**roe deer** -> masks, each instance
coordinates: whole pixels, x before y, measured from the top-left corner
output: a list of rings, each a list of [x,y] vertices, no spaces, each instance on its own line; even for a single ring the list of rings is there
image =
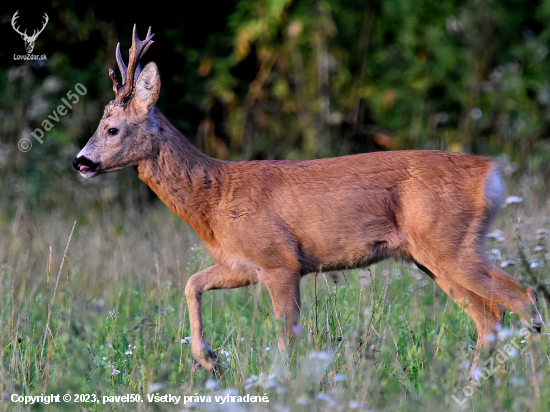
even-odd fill
[[[489,158],[435,151],[405,151],[381,152],[305,161],[221,161],[206,156],[188,142],[155,107],[160,91],[160,78],[156,64],[151,62],[142,70],[138,61],[152,43],[150,29],[144,41],[138,40],[135,25],[128,67],[123,62],[118,44],[116,54],[123,81],[120,86],[113,71],[109,70],[116,98],[107,105],[97,130],[74,160],[74,166],[85,178],[134,166],[139,176],[169,208],[194,229],[205,243],[216,264],[190,277],[185,289],[191,326],[191,352],[200,364],[212,371],[211,352],[204,343],[200,296],[207,290],[235,288],[261,282],[270,293],[276,318],[282,321],[278,334],[279,350],[284,351],[293,338],[293,328],[300,318],[300,277],[313,272],[362,267],[392,256],[414,262],[450,296],[463,307],[476,324],[479,348],[489,345],[489,336],[504,319],[504,308],[520,313],[523,321],[531,321],[539,329],[542,321],[537,311],[537,292],[530,286],[522,286],[513,278],[493,265],[486,256],[484,244],[488,226],[502,203],[503,184],[496,164]]]

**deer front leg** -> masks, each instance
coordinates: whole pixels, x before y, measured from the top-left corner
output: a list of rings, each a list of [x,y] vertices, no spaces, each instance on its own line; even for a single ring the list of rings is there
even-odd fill
[[[191,352],[193,356],[203,367],[209,371],[213,371],[213,365],[206,358],[207,356],[212,358],[213,356],[207,345],[204,343],[202,313],[201,306],[202,294],[206,291],[214,289],[231,289],[256,283],[257,279],[256,275],[236,273],[218,265],[215,265],[195,274],[189,278],[185,290],[189,312],[190,325],[191,329]]]
[[[274,272],[262,279],[266,286],[271,296],[275,316],[278,321],[278,343],[279,351],[287,361],[286,354],[288,350],[288,360],[292,352],[294,337],[295,326],[298,324],[300,312],[300,290],[299,286],[300,278],[296,273]]]

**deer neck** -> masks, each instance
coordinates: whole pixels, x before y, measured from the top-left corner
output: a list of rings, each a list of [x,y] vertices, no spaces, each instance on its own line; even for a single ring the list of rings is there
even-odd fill
[[[211,215],[220,198],[220,183],[219,175],[220,167],[223,162],[209,157],[190,144],[188,140],[161,115],[157,119],[157,134],[151,137],[158,145],[153,145],[155,153],[138,164],[137,170],[140,179],[146,183],[169,208],[194,229],[197,233],[206,243],[210,243],[214,237],[211,222]]]

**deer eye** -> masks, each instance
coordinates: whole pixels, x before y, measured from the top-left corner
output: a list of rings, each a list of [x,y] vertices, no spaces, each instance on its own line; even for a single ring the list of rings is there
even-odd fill
[[[115,135],[118,133],[118,129],[114,128],[110,128],[108,131],[109,134],[114,136]]]

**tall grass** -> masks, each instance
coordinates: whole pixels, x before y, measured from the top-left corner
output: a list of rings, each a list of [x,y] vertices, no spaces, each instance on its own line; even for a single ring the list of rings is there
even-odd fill
[[[366,269],[310,275],[302,279],[302,310],[297,344],[289,369],[278,352],[271,302],[265,288],[255,286],[229,291],[212,291],[203,296],[205,332],[222,365],[219,379],[201,369],[194,371],[187,338],[190,334],[184,288],[189,276],[213,263],[195,234],[160,202],[144,208],[107,202],[108,208],[86,200],[91,191],[102,197],[100,186],[75,189],[66,210],[44,211],[31,204],[3,204],[0,222],[0,348],[1,352],[0,379],[4,410],[213,410],[333,411],[338,410],[462,410],[452,397],[463,400],[470,363],[473,359],[476,331],[471,319],[424,274],[408,262],[388,261]],[[463,407],[475,411],[509,410],[544,411],[550,407],[548,335],[541,335],[506,359],[499,372],[487,380],[481,378]],[[492,229],[502,229],[504,239],[488,239],[487,246],[497,265],[510,259],[517,262],[504,270],[527,282],[527,272],[517,255],[520,246],[540,283],[547,286],[548,234],[543,229],[550,228],[547,204],[521,193],[525,203],[508,205],[500,214]],[[58,403],[47,406],[25,406],[10,401],[11,395],[72,394],[120,395],[138,393],[145,399],[149,392],[174,395],[267,394],[270,402],[241,404],[197,403],[172,405],[163,403]],[[510,342],[521,342],[519,316],[508,312],[498,348]],[[542,319],[548,319],[548,303],[541,298]],[[540,388],[540,396],[536,396],[534,377]],[[74,220],[77,224],[68,243]]]

